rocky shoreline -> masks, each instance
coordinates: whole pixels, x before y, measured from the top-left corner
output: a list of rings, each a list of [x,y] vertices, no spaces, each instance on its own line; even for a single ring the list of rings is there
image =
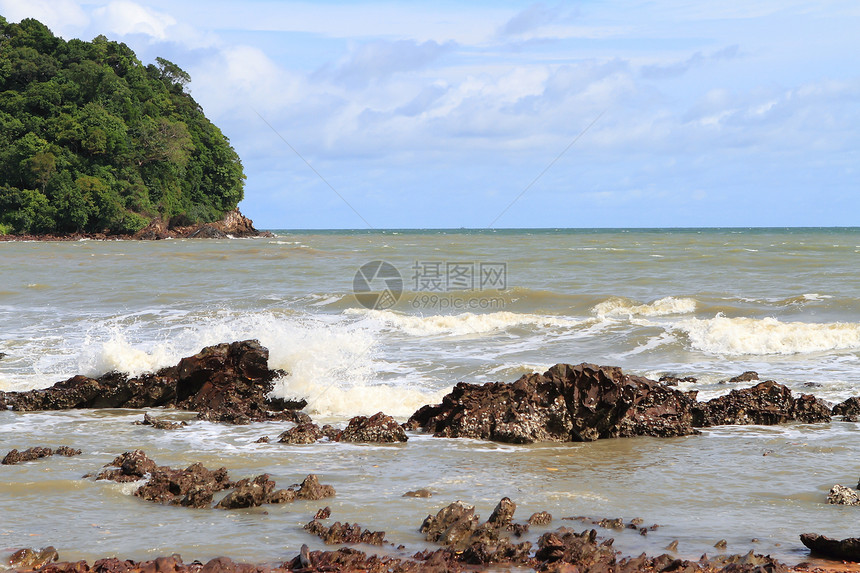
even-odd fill
[[[93,233],[73,233],[58,235],[53,234],[31,235],[0,235],[0,241],[35,241],[64,242],[86,240],[157,240],[187,238],[214,238],[218,239],[260,237],[271,237],[275,235],[267,231],[258,231],[251,220],[243,215],[238,208],[227,213],[222,220],[209,223],[192,224],[181,218],[175,218],[169,221],[165,221],[160,218],[155,218],[144,228],[133,234]]]
[[[513,383],[459,384],[439,404],[423,406],[402,425],[383,413],[354,417],[343,430],[317,425],[301,410],[307,403],[301,399],[270,399],[274,380],[287,373],[268,368],[268,350],[253,340],[214,345],[159,372],[133,377],[114,372],[95,378],[76,376],[45,389],[0,393],[0,408],[16,411],[63,410],[85,408],[175,408],[197,412],[198,419],[231,424],[278,420],[295,424],[277,437],[280,442],[297,444],[324,441],[393,443],[408,441],[407,430],[426,432],[440,437],[481,439],[518,444],[541,442],[569,442],[641,436],[666,438],[698,434],[698,428],[722,425],[830,422],[834,414],[850,420],[859,413],[860,400],[854,397],[832,408],[810,395],[795,396],[786,386],[768,380],[701,403],[694,392],[677,391],[670,380],[657,381],[623,373],[619,367],[559,364],[545,372],[526,375]],[[201,572],[336,571],[422,571],[517,570],[603,572],[666,571],[743,572],[856,571],[860,568],[836,561],[831,566],[801,564],[792,568],[767,556],[753,554],[720,556],[692,561],[678,559],[672,546],[658,556],[623,557],[612,548],[612,538],[599,537],[595,529],[579,531],[566,527],[544,532],[535,542],[519,540],[534,525],[545,526],[553,520],[546,511],[533,514],[524,524],[512,521],[517,504],[504,497],[488,520],[482,523],[472,507],[457,500],[415,526],[440,548],[412,553],[388,543],[384,531],[375,531],[370,524],[328,523],[332,511],[322,508],[304,530],[328,544],[386,546],[385,553],[368,553],[349,547],[328,551],[310,551],[304,546],[292,560],[278,564],[243,564],[223,557],[206,562],[183,563],[177,555],[144,562],[123,561],[113,557],[93,562],[61,562],[53,548],[19,550],[6,561],[6,569],[62,573]],[[233,482],[225,468],[210,470],[197,463],[181,470],[158,465],[138,449],[123,454],[89,477],[125,482],[145,481],[133,494],[145,500],[184,507],[228,510],[303,499],[323,499],[336,493],[311,474],[301,483],[279,490],[266,473]],[[815,554],[837,560],[860,561],[860,539],[834,540],[806,532],[800,538]],[[75,455],[81,452],[65,446],[56,450],[42,446],[8,453],[2,463],[41,462],[50,455]],[[630,528],[646,536],[649,530],[640,521],[581,519],[609,531]],[[857,505],[860,499],[850,488],[835,486],[827,502]],[[156,419],[146,412],[142,423],[164,432],[182,425]],[[755,381],[759,377],[746,373],[733,381]]]

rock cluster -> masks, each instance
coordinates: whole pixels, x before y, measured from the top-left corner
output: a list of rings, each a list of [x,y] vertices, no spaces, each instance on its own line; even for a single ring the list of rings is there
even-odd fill
[[[298,444],[309,444],[325,439],[334,442],[359,442],[392,443],[405,442],[409,439],[404,429],[394,418],[381,412],[369,417],[357,416],[352,418],[345,429],[340,431],[327,424],[321,428],[310,421],[299,423],[278,436],[279,443]]]
[[[296,484],[287,489],[275,490],[276,484],[267,474],[232,482],[225,467],[212,471],[197,463],[185,469],[176,469],[158,465],[140,449],[119,455],[97,475],[95,479],[116,481],[121,483],[147,480],[134,493],[136,497],[163,504],[199,508],[211,508],[217,492],[233,489],[214,506],[219,509],[233,509],[255,507],[265,504],[289,503],[297,499],[317,500],[336,495],[333,486],[319,484],[317,476],[311,474],[300,484]]]
[[[68,446],[61,446],[55,450],[48,447],[34,447],[21,452],[16,449],[9,451],[0,462],[3,465],[12,465],[55,455],[70,457],[82,454],[81,450],[75,449]]]
[[[791,421],[814,423],[830,421],[830,411],[825,403],[811,395],[793,396],[789,388],[771,381],[762,382],[751,388],[733,390],[729,395],[698,403],[695,392],[685,393],[646,378],[625,374],[618,368],[583,363],[579,365],[558,364],[543,374],[525,375],[512,384],[494,383],[480,385],[460,383],[438,405],[421,407],[405,425],[412,429],[421,429],[442,437],[464,437],[514,443],[558,441],[590,441],[603,438],[638,436],[668,437],[695,434],[698,427],[732,424],[776,424]],[[752,379],[754,373],[746,373],[737,378]]]
[[[238,424],[266,420],[306,421],[306,415],[290,410],[273,411],[286,402],[276,403],[266,400],[273,387],[273,380],[285,373],[268,369],[268,350],[255,339],[206,347],[196,355],[182,359],[178,365],[133,378],[121,373],[112,372],[95,379],[79,375],[48,388],[18,393],[7,393],[4,397],[13,410],[24,411],[87,408],[137,408],[170,407],[196,411],[200,419]],[[304,401],[290,405],[304,407]]]
[[[261,232],[254,228],[252,220],[242,215],[238,208],[227,213],[222,220],[211,223],[192,224],[187,220],[176,218],[166,222],[160,218],[155,218],[145,227],[130,237],[136,240],[158,240],[170,238],[214,238],[219,239],[253,237],[272,237],[270,232]]]

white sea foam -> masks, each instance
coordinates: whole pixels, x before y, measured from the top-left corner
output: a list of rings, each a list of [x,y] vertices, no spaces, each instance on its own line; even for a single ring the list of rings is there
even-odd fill
[[[663,316],[675,314],[688,314],[696,311],[696,301],[691,298],[678,298],[670,296],[659,299],[647,304],[638,304],[628,299],[613,297],[596,305],[591,311],[601,319],[628,316],[644,316],[648,317]]]
[[[407,315],[389,311],[361,310],[350,310],[348,314],[363,314],[375,320],[414,336],[451,335],[457,336],[498,332],[514,327],[527,326],[545,328],[571,328],[583,325],[586,321],[563,317],[545,316],[530,314],[523,314],[504,311],[482,314],[468,312],[459,314],[422,316]]]
[[[848,349],[860,349],[860,324],[846,323],[822,323],[782,322],[774,318],[756,319],[742,317],[732,318],[718,315],[711,319],[699,319],[693,318],[681,321],[672,327],[685,333],[692,347],[711,354],[736,356],[745,355],[784,355]]]

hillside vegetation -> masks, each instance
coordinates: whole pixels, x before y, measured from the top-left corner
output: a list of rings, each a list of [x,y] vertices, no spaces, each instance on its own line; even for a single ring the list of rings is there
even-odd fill
[[[48,28],[32,18],[11,24],[0,15],[0,234],[132,233],[146,226],[155,216],[176,225],[215,221],[237,206],[243,196],[244,176],[240,159],[225,136],[204,115],[202,109],[185,90],[191,77],[174,63],[158,57],[156,64],[144,65],[127,45],[99,36],[90,42],[56,38]]]

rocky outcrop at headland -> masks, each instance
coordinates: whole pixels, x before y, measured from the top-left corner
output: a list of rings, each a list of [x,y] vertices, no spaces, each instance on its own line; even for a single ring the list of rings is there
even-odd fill
[[[134,234],[131,238],[137,240],[160,240],[170,238],[238,238],[264,236],[274,236],[268,232],[261,232],[254,228],[253,221],[241,214],[238,208],[227,213],[222,220],[210,223],[196,224],[191,224],[186,220],[179,218],[166,222],[159,218],[155,218],[144,228]]]
[[[589,441],[605,438],[643,435],[665,437],[695,434],[692,413],[695,395],[684,393],[643,377],[624,374],[619,367],[609,367],[583,363],[578,365],[558,364],[543,374],[525,375],[512,384],[492,383],[481,385],[461,383],[436,406],[426,406],[418,410],[407,422],[407,426],[414,429],[421,428],[437,436],[474,438],[514,443]]]
[[[582,363],[578,365],[558,364],[543,374],[525,375],[512,384],[490,383],[482,385],[459,383],[440,405],[423,407],[413,414],[405,426],[412,429],[422,429],[441,437],[464,437],[514,443],[589,441],[605,438],[640,436],[669,437],[695,434],[698,427],[734,424],[755,424],[770,425],[793,421],[808,423],[830,422],[830,411],[825,403],[811,395],[794,396],[789,388],[771,381],[762,382],[751,388],[741,389],[707,402],[697,402],[695,392],[683,392],[644,377],[624,374],[620,368]]]
[[[79,375],[48,388],[18,393],[6,393],[5,400],[13,410],[24,411],[90,408],[137,408],[170,407],[196,411],[201,419],[239,424],[267,420],[306,421],[306,415],[290,410],[273,411],[286,404],[301,408],[305,402],[268,401],[267,396],[273,388],[273,380],[286,373],[268,368],[268,350],[255,339],[206,347],[196,355],[181,359],[178,365],[132,378],[124,374],[112,372],[95,379]]]

